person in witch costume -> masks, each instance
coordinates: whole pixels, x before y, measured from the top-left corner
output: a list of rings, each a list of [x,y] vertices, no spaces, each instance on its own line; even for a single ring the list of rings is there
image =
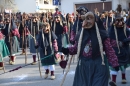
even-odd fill
[[[69,41],[71,37],[71,31],[73,30],[74,20],[74,16],[72,14],[68,14],[68,24],[67,22],[68,29]]]
[[[11,55],[10,54],[7,46],[4,40],[4,36],[1,31],[1,29],[3,29],[2,25],[1,27],[0,25],[0,70],[3,69],[4,65],[3,61],[4,57]]]
[[[119,68],[121,70],[122,74],[122,83],[125,84],[126,84],[126,75],[125,71],[126,73],[126,69],[130,64],[130,54],[129,49],[130,49],[129,45],[130,39],[130,32],[126,26],[126,25],[123,18],[119,13],[116,17],[115,21],[114,22],[110,31],[109,37],[110,35],[110,41],[112,46],[115,51],[118,58]],[[110,72],[112,76],[112,80],[109,84],[112,86],[117,86],[116,84],[116,80],[117,74],[119,70],[112,69],[114,68],[110,66],[111,70],[111,72]]]
[[[110,12],[109,10],[107,17],[106,16],[106,21],[105,25],[106,29],[108,32],[109,34],[113,21],[114,21],[112,9]]]
[[[102,22],[98,16],[94,15],[95,14],[91,12],[87,12],[83,17],[82,15],[83,20],[84,20],[82,25],[82,29],[80,30],[76,36],[76,40],[74,46],[66,48],[62,48],[62,52],[64,53],[68,53],[72,55],[77,54],[78,59],[78,63],[77,65],[75,74],[74,79],[73,86],[108,86],[109,73],[109,69],[108,69],[106,61],[107,61],[105,57],[104,59],[104,55],[103,52],[105,51],[108,60],[111,65],[116,69],[120,68],[117,66],[119,65],[118,62],[117,56],[116,56],[114,51],[110,43],[110,40],[106,31],[104,27]]]
[[[32,55],[33,60],[32,65],[35,65],[36,63],[36,50],[34,46],[35,46],[35,40],[37,40],[38,36],[38,26],[37,22],[38,24],[38,19],[36,19],[36,16],[35,16],[32,22],[32,25],[33,29],[32,27],[31,36],[29,33],[28,36],[30,47],[30,52]]]
[[[25,55],[26,53],[26,48],[30,47],[29,46],[29,36],[30,38],[29,33],[30,35],[29,27],[31,30],[30,25],[32,24],[28,24],[32,22],[27,20],[29,19],[27,14],[25,13],[23,13],[23,16],[22,21],[20,25],[19,30],[21,36],[20,41],[20,47],[22,48],[22,52],[21,55]]]
[[[58,48],[59,55],[60,53],[63,59],[64,57],[64,55],[61,51],[62,47],[64,43],[63,42],[63,35],[66,30],[67,30],[66,25],[64,25],[64,23],[62,19],[60,14],[57,14],[57,16],[56,14],[53,22],[52,25],[52,31],[56,34],[57,38]]]
[[[45,70],[46,70],[44,78],[46,78],[44,79],[48,78],[49,72],[51,72],[51,79],[54,80],[55,79],[55,75],[54,74],[55,68],[54,64],[56,64],[55,56],[56,55],[57,57],[58,53],[57,54],[58,50],[57,41],[57,36],[55,35],[53,31],[50,30],[50,26],[49,23],[44,23],[40,32],[39,33],[37,46],[36,44],[35,48],[38,48],[39,46],[40,58],[42,59],[44,60],[41,60],[41,63]],[[50,58],[43,59],[43,58],[51,54],[55,53],[53,54],[56,54],[53,56],[48,57]]]
[[[75,40],[75,37],[78,31],[82,28],[82,24],[83,20],[81,19],[81,15],[83,15],[88,12],[88,9],[82,6],[81,6],[76,9],[76,10],[78,14],[77,15],[76,21],[74,23],[73,28],[71,32],[71,36],[70,41],[71,44],[74,44]]]
[[[15,64],[15,60],[16,58],[15,54],[19,52],[19,45],[18,38],[20,38],[20,35],[16,25],[14,21],[12,19],[11,22],[11,27],[10,32],[10,36],[5,38],[6,43],[10,52],[10,56],[8,57],[10,57],[9,62],[9,64],[14,65]]]

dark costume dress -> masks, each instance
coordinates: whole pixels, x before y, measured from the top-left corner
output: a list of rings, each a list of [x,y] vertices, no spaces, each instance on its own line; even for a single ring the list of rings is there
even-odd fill
[[[73,29],[71,31],[71,35],[70,42],[73,44],[75,40],[75,37],[78,31],[81,30],[82,26],[82,24],[83,20],[81,19],[76,18],[76,21],[74,22]],[[78,24],[77,25],[77,23],[78,23]]]
[[[42,33],[42,30],[39,34],[38,41],[39,48],[41,61],[43,67],[44,66],[56,64],[55,59],[55,57],[54,56],[50,56],[50,57],[44,59],[44,57],[45,57],[52,54],[56,51],[58,51],[58,49],[56,45],[57,45],[57,41],[56,40],[57,38],[55,34],[53,33],[55,32],[50,32],[50,34],[48,33]],[[51,44],[52,42],[52,46]]]
[[[18,31],[17,27],[13,21],[12,22],[12,26],[10,30],[9,25],[6,26],[9,26],[5,28],[5,34],[6,34],[8,35],[5,37],[5,41],[7,45],[10,52],[10,54],[14,54],[18,53],[19,49],[19,43],[18,38],[20,38],[20,35]],[[12,32],[11,33],[11,37],[10,34],[8,31]],[[8,33],[9,34],[7,34],[7,33]]]
[[[32,36],[31,35],[29,35],[30,53],[36,53],[36,50],[34,46],[35,45],[35,39],[36,39],[36,41],[38,40],[38,27],[37,27],[37,22],[33,22],[33,27],[31,32]],[[32,37],[32,36],[34,36]],[[35,37],[33,38],[33,37]],[[36,38],[34,39],[34,38]]]
[[[58,51],[61,52],[62,44],[64,44],[62,43],[63,31],[64,31],[64,29],[63,26],[60,24],[60,22],[59,23],[56,23],[55,27],[54,27],[54,24],[55,22],[54,21],[52,27],[54,27],[53,30],[55,34],[57,36],[57,43],[58,43]],[[54,30],[54,28],[56,29]]]
[[[118,39],[117,37],[118,41],[119,48],[118,50],[116,39],[115,30],[114,32],[114,27],[113,25],[110,31],[110,38],[111,40],[110,41],[112,46],[115,51],[118,58],[118,62],[120,66],[120,69],[123,70],[127,68],[130,64],[130,54],[129,56],[130,52],[129,48],[130,50],[129,45],[128,43],[130,42],[130,41],[127,43],[126,43],[123,41],[127,39],[128,41],[130,39],[129,35],[130,37],[130,32],[127,27],[125,31],[126,31],[126,36],[124,32],[124,27],[118,28],[116,26],[117,35]],[[112,70],[114,70],[113,67]],[[119,52],[120,50],[120,54]]]
[[[108,22],[106,18],[107,28],[108,33],[109,33],[112,26],[112,24],[114,20],[114,19],[111,18],[113,17],[108,17]]]
[[[74,46],[68,48],[71,55],[73,55],[77,53],[77,48],[82,48],[80,49],[79,58],[78,56],[79,60],[76,69],[73,85],[74,86],[108,86],[109,72],[109,70],[107,66],[106,60],[105,62],[106,64],[104,65],[102,65],[102,60],[97,37],[96,29],[95,24],[93,27],[89,29],[85,29],[83,33],[83,38],[81,40],[82,40],[81,47],[77,47],[78,45],[79,39],[81,32],[80,30],[76,37],[76,42]],[[110,39],[108,37],[106,30],[105,30],[101,21],[101,20],[98,19],[98,23],[97,21],[98,26],[102,41],[104,51],[106,52],[107,58],[110,63],[113,67],[118,66],[117,58],[114,51],[111,46],[110,43]]]

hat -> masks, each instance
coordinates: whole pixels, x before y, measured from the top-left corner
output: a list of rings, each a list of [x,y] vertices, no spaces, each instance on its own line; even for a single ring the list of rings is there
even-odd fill
[[[86,7],[81,6],[77,8],[76,11],[81,14],[83,15],[89,11]]]

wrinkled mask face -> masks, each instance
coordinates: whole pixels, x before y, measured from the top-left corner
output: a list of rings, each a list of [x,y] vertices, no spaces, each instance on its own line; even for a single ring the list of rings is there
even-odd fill
[[[55,21],[56,23],[60,22],[60,16],[56,16],[55,19]]]
[[[116,19],[115,24],[116,27],[124,27],[124,23],[125,25],[124,20],[123,18],[118,18],[120,19]]]
[[[47,23],[48,24],[44,24],[43,27],[43,32],[45,33],[49,33],[50,29],[50,25]]]
[[[84,29],[89,29],[93,27],[95,23],[95,18],[93,13],[91,12],[86,13],[83,17],[82,15],[81,18],[84,20],[82,26]]]
[[[44,17],[43,20],[43,22],[46,22],[47,19]]]
[[[101,18],[105,18],[105,14],[103,14],[102,13]]]
[[[69,22],[73,22],[73,16],[71,15],[68,16]]]

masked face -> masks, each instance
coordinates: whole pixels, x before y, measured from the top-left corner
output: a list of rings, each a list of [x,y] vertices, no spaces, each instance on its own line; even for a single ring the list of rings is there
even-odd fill
[[[124,27],[124,23],[125,25],[124,20],[123,18],[118,18],[120,19],[116,19],[115,24],[116,27]]]
[[[110,11],[109,16],[110,17],[114,16],[113,15]]]
[[[105,15],[103,14],[102,13],[101,18],[105,18]]]
[[[47,23],[43,25],[43,32],[45,33],[49,33],[50,29],[50,25]]]
[[[60,22],[60,16],[56,16],[58,17],[55,17],[55,21],[56,23]]]
[[[73,16],[71,15],[68,16],[69,22],[73,22]]]
[[[44,22],[46,22],[46,18],[44,16],[43,21]]]
[[[93,13],[91,12],[86,13],[84,16],[82,16],[83,21],[84,19],[82,26],[84,29],[89,29],[93,27],[95,22],[95,18]]]

